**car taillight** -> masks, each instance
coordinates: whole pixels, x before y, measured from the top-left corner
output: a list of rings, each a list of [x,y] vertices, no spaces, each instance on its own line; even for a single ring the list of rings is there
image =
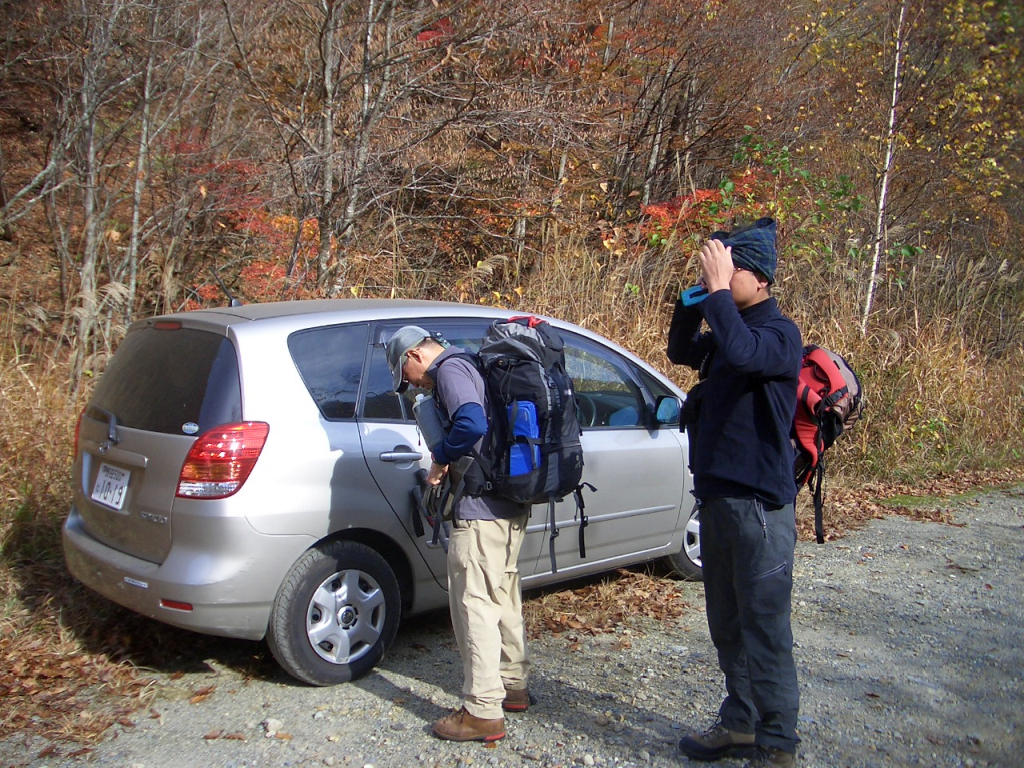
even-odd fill
[[[239,490],[250,474],[264,446],[269,430],[269,425],[262,422],[246,422],[234,424],[222,425],[210,430],[198,437],[188,453],[181,471],[176,496],[188,498],[217,499],[230,496]]]

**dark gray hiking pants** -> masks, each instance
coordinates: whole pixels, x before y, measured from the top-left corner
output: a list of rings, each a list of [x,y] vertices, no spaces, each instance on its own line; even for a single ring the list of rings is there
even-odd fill
[[[755,734],[757,744],[795,753],[798,740],[796,733],[799,693],[792,651],[791,606],[793,564],[796,535],[794,505],[768,510],[758,499],[710,498],[700,501],[701,548],[708,623],[726,681],[727,696],[719,709],[722,723],[732,731]]]

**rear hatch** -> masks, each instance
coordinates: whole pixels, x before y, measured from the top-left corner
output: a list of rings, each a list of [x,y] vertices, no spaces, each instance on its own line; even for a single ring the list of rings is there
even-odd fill
[[[181,468],[196,435],[220,424],[241,420],[241,396],[235,348],[226,336],[205,330],[184,327],[178,322],[151,322],[132,328],[105,370],[82,416],[78,438],[78,450],[73,470],[75,503],[89,534],[109,547],[152,562],[162,562],[171,548],[172,511]]]

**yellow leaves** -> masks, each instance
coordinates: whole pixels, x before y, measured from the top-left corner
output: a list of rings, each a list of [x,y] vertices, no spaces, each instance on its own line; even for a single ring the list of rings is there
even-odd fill
[[[620,256],[626,253],[626,249],[621,244],[616,236],[610,233],[604,233],[602,236],[602,245],[615,256]]]

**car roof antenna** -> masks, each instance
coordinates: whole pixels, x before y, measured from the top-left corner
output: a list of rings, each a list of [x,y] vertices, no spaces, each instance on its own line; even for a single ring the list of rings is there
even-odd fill
[[[236,299],[215,270],[211,266],[210,270],[213,277],[216,281],[229,300],[229,307],[238,307],[243,305],[242,301]]]

